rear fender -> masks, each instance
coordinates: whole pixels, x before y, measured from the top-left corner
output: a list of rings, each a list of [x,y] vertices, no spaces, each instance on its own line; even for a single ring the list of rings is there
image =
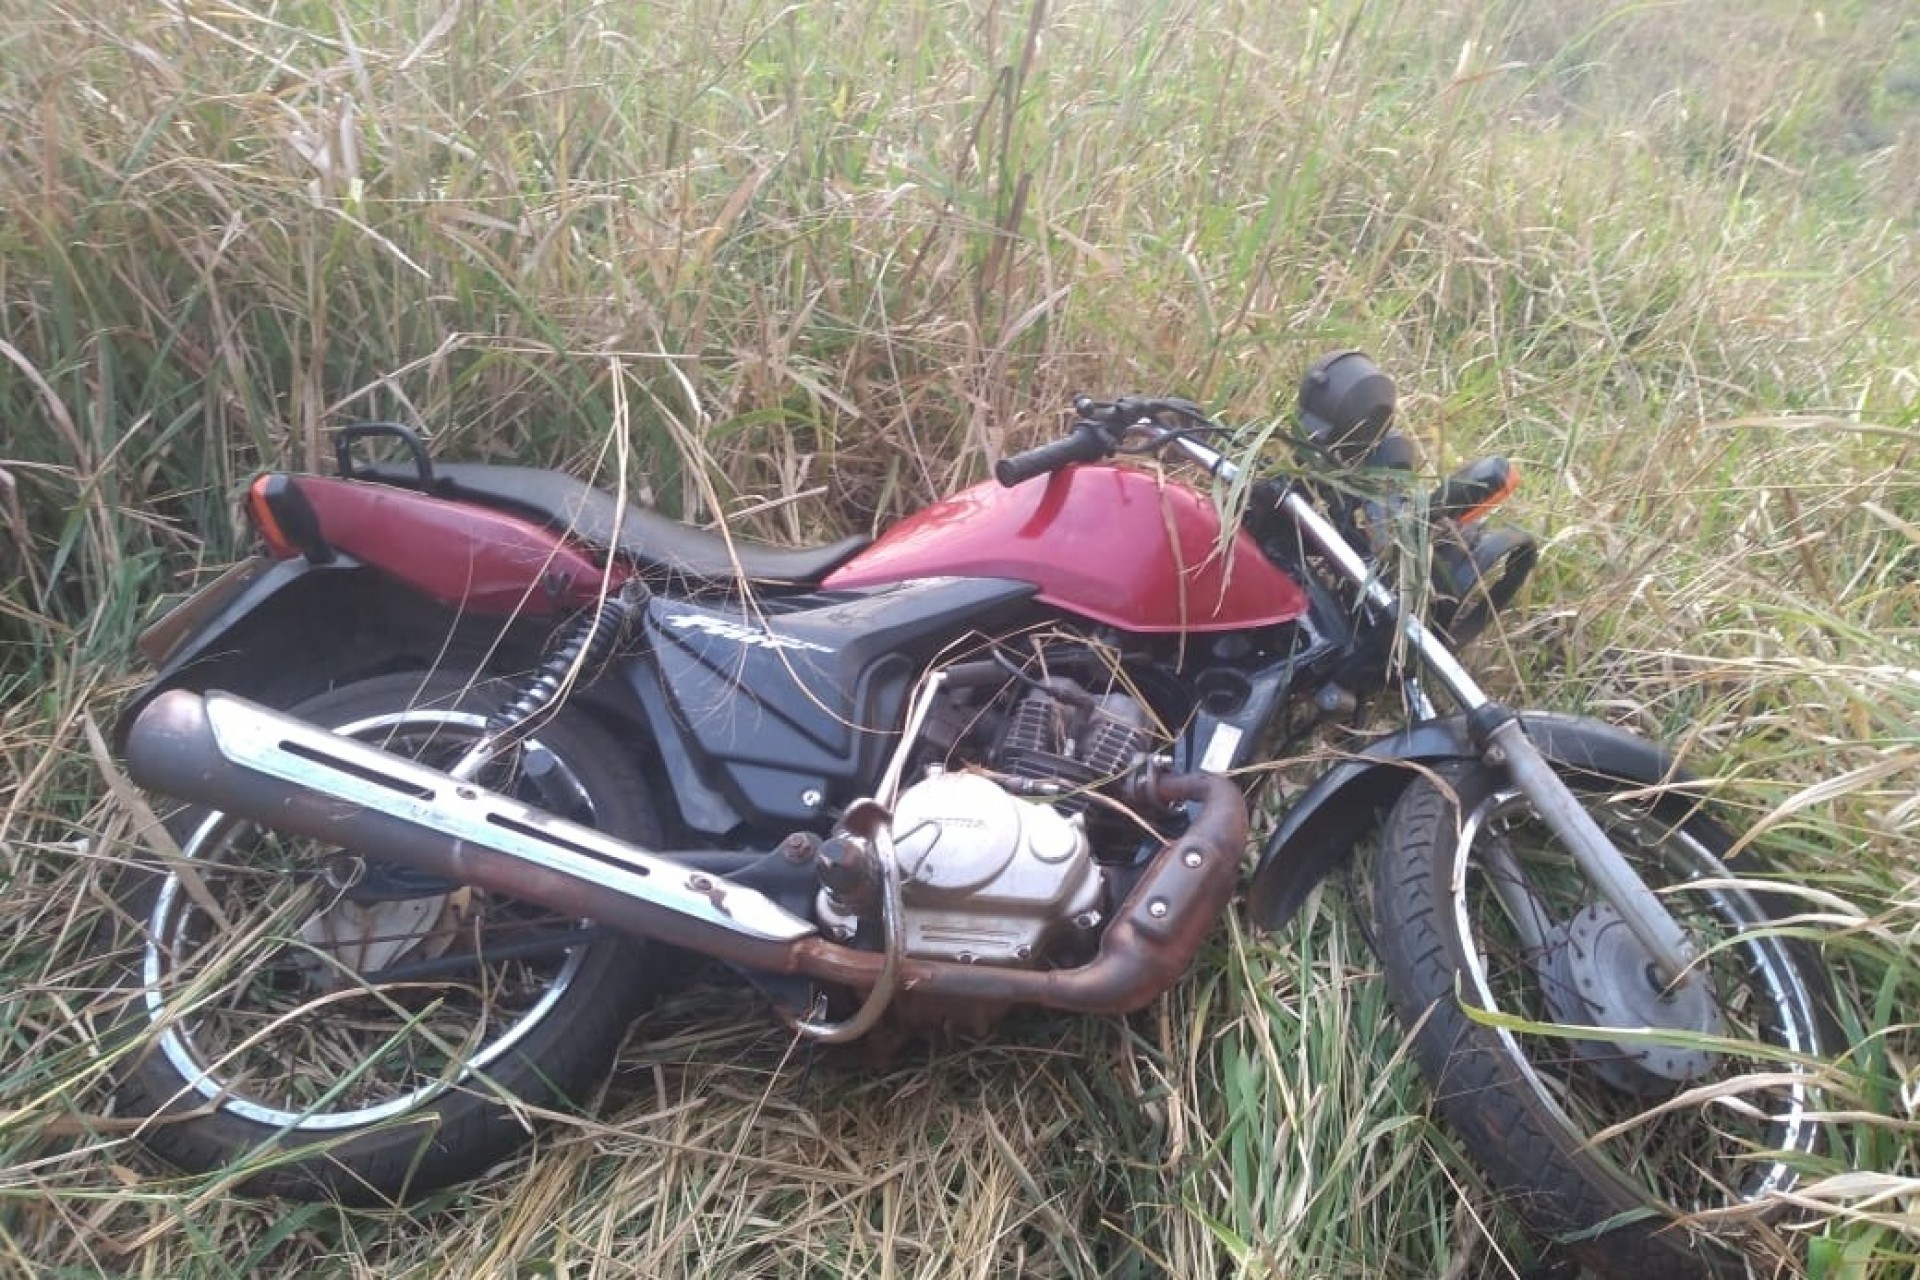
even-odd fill
[[[293,517],[307,555],[246,561],[152,629],[143,644],[159,672],[122,712],[115,735],[153,698],[169,688],[227,689],[268,705],[284,707],[346,679],[450,661],[481,668],[524,622],[541,623],[591,603],[626,577],[623,569],[596,560],[558,534],[506,513],[381,485],[322,476],[266,476],[282,483],[268,506],[277,522]]]
[[[117,748],[133,718],[157,695],[171,688],[230,689],[267,704],[283,707],[325,689],[391,650],[391,643],[376,638],[394,629],[396,593],[372,570],[348,556],[338,555],[322,566],[300,558],[282,560],[254,557],[189,599],[142,637],[142,647],[157,669],[154,676],[122,709],[114,731]]]
[[[552,624],[552,619],[480,617],[444,607],[349,556],[338,554],[322,566],[301,558],[273,561],[261,557],[206,589],[149,632],[148,656],[158,668],[153,678],[122,709],[116,725],[116,746],[135,715],[160,693],[173,688],[229,690],[270,706],[285,708],[342,682],[397,670],[449,665],[472,669],[528,662]]]
[[[1355,846],[1377,826],[1407,785],[1417,774],[1447,762],[1480,758],[1463,716],[1423,723],[1381,740],[1327,770],[1294,805],[1263,848],[1246,894],[1249,921],[1270,932],[1286,925],[1318,881],[1349,858]],[[1571,772],[1647,785],[1693,780],[1661,747],[1619,728],[1587,718],[1549,713],[1528,713],[1521,718],[1530,736],[1552,762]]]

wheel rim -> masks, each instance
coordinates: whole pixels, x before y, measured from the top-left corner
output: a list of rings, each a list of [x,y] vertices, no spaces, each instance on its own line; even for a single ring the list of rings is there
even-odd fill
[[[422,921],[414,939],[381,938],[360,951],[394,960],[471,948],[471,963],[453,980],[370,982],[352,972],[312,922],[348,899],[319,876],[326,849],[215,812],[199,824],[180,847],[187,870],[166,876],[150,911],[143,957],[144,1001],[159,1050],[195,1094],[235,1115],[280,1129],[347,1130],[404,1114],[487,1072],[538,1026],[577,978],[587,949],[578,945],[500,960],[485,957],[485,946],[535,930],[579,927],[521,904],[462,890],[471,909],[463,916],[450,893],[428,912],[375,911],[366,919]],[[356,720],[334,730],[431,763],[448,763],[484,729],[484,716],[451,710],[415,709]],[[476,781],[511,794],[519,780],[498,761]],[[562,780],[582,791],[571,769],[555,756]]]
[[[1497,1024],[1491,1027],[1544,1108],[1579,1146],[1634,1194],[1676,1214],[1750,1201],[1791,1186],[1797,1176],[1791,1158],[1812,1152],[1817,1140],[1809,1062],[1820,1050],[1814,1000],[1782,940],[1759,930],[1768,914],[1694,835],[1639,808],[1611,798],[1589,804],[1592,813],[1696,941],[1729,1039],[1785,1049],[1795,1060],[1784,1062],[1715,1048],[1711,1073],[1671,1086],[1675,1097],[1699,1086],[1722,1087],[1727,1093],[1663,1108],[1664,1100],[1620,1088],[1618,1071],[1596,1060],[1594,1041]],[[1506,790],[1483,799],[1465,818],[1449,875],[1468,988],[1481,1008],[1536,1024],[1553,1024],[1567,1004],[1543,989],[1542,975],[1563,971],[1555,957],[1541,955],[1524,943],[1484,868],[1487,841],[1503,840],[1552,920],[1565,921],[1594,904],[1594,892],[1518,793]],[[1464,868],[1459,859],[1480,848]]]

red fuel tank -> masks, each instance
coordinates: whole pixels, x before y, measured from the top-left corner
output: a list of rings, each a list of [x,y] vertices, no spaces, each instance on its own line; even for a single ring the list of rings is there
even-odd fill
[[[1034,583],[1041,600],[1076,614],[1135,633],[1206,632],[1244,629],[1294,620],[1307,610],[1302,587],[1273,565],[1242,531],[1223,541],[1221,518],[1206,496],[1139,469],[1086,464],[1011,489],[984,482],[909,516],[824,580],[828,589],[870,586],[909,579],[946,576],[999,577]]]

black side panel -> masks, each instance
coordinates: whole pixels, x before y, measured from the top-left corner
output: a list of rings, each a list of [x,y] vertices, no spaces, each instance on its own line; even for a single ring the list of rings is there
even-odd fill
[[[644,622],[653,672],[666,691],[665,700],[642,696],[650,716],[668,721],[651,725],[657,738],[679,738],[689,765],[752,826],[781,830],[813,825],[830,809],[862,795],[893,745],[907,694],[923,666],[951,642],[972,631],[1003,628],[1032,615],[1032,585],[1007,580],[945,578],[910,581],[876,589],[813,597],[810,606],[768,615],[655,598]],[[645,680],[647,663],[636,663],[630,678]]]

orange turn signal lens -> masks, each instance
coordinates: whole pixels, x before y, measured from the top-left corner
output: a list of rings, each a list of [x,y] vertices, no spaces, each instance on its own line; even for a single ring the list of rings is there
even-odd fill
[[[1516,492],[1520,485],[1521,475],[1519,467],[1509,464],[1505,480],[1498,489],[1457,517],[1461,524],[1469,524],[1482,519],[1494,511]]]
[[[274,558],[284,560],[294,558],[302,554],[302,548],[288,536],[274,509],[274,499],[286,486],[287,476],[269,473],[261,475],[250,485],[244,504],[247,516]]]

